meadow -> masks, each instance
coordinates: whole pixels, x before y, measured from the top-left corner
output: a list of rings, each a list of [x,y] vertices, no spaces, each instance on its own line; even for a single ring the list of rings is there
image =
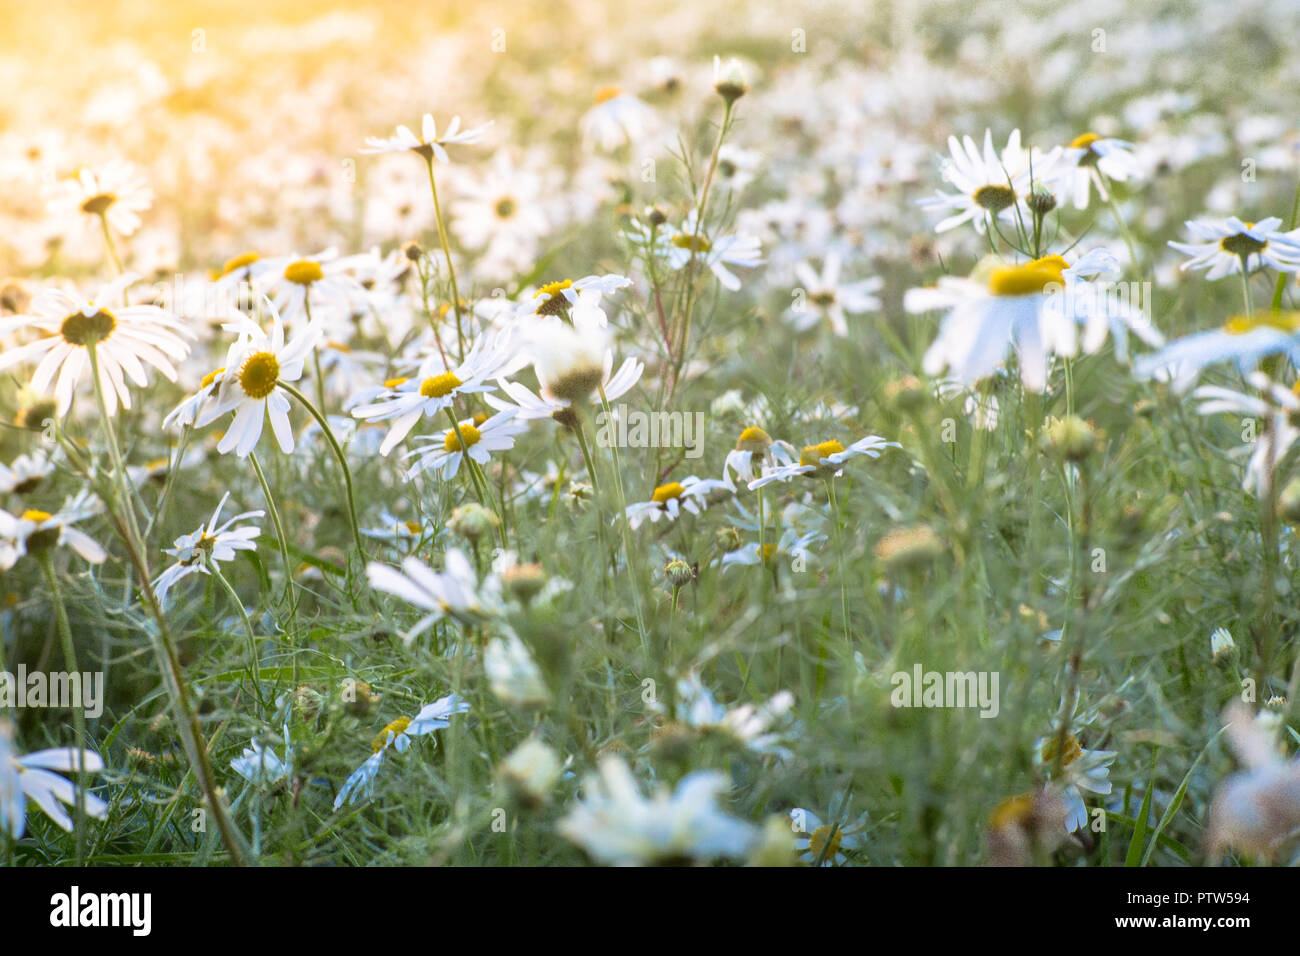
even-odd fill
[[[712,3],[390,4],[329,2],[9,3],[0,72],[13,95],[0,102],[0,657],[0,862],[31,865],[445,865],[1174,866],[1294,864],[1300,856],[1297,622],[1300,401],[1300,128],[1295,117],[1300,6],[1262,0],[1039,2]]]

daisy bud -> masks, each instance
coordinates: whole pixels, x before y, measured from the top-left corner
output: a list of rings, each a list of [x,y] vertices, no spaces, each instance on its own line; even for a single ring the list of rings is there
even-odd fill
[[[920,525],[888,532],[877,543],[874,550],[876,558],[891,572],[922,567],[942,555],[945,549],[943,542],[932,527]]]
[[[1039,218],[1044,217],[1057,206],[1056,197],[1045,187],[1037,183],[1033,187],[1027,199],[1027,204],[1032,212]]]
[[[418,262],[424,254],[424,251],[419,243],[415,240],[411,240],[402,247],[405,258],[412,263]]]
[[[499,778],[522,808],[531,810],[538,809],[546,804],[562,770],[560,758],[553,748],[534,738],[530,738],[512,751],[498,767],[497,772]]]
[[[363,717],[368,715],[383,696],[375,693],[371,685],[363,681],[345,682],[342,692],[342,697],[345,711],[354,716]]]
[[[719,57],[714,58],[714,89],[724,100],[729,106],[748,92],[749,86],[743,69],[736,59],[731,59],[724,65]]]
[[[716,538],[719,548],[724,552],[729,552],[734,551],[741,547],[743,542],[743,537],[739,529],[733,526],[727,526],[716,531]]]
[[[293,711],[308,720],[313,720],[319,713],[324,699],[322,694],[307,684],[297,686],[294,692],[293,699]]]
[[[666,577],[674,589],[681,588],[695,580],[697,572],[683,560],[674,558],[663,569]]]
[[[664,225],[668,220],[668,216],[665,210],[656,205],[647,208],[644,215],[650,225],[656,227]]]
[[[594,495],[593,486],[589,482],[571,481],[564,497],[566,506],[572,510],[583,510],[592,499]]]
[[[1045,433],[1044,440],[1046,449],[1055,455],[1068,461],[1077,462],[1084,460],[1096,449],[1097,435],[1095,428],[1088,422],[1074,415],[1069,415],[1062,419],[1052,419]]]
[[[1215,664],[1222,665],[1231,664],[1237,660],[1239,652],[1230,632],[1221,627],[1214,630],[1210,637],[1210,645],[1212,657]]]
[[[477,502],[471,502],[454,509],[447,523],[447,527],[454,533],[473,542],[494,532],[500,520],[493,512]]]
[[[501,576],[504,587],[512,596],[527,604],[547,583],[548,577],[541,565],[536,563],[523,563],[513,565],[505,569]]]
[[[1277,506],[1277,514],[1286,521],[1295,522],[1300,521],[1300,478],[1294,478],[1283,488],[1278,497]]]

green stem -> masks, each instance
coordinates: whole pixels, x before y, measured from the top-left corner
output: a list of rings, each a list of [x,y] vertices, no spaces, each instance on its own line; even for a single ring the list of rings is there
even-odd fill
[[[447,264],[452,293],[452,309],[456,321],[460,358],[463,362],[465,351],[465,344],[462,326],[460,299],[456,275],[449,247],[447,232],[442,215],[434,171],[434,160],[431,154],[426,160],[440,242]]]
[[[75,855],[77,867],[84,865],[86,840],[85,790],[87,781],[84,764],[84,750],[87,741],[84,709],[79,701],[72,701],[75,740],[74,744],[77,756],[77,779],[75,814]],[[60,638],[66,666],[70,675],[80,675],[76,654],[61,588],[54,567],[49,546],[38,549],[36,556],[50,591],[55,613],[56,627]]]
[[[119,276],[125,272],[122,262],[117,252],[110,228],[107,221],[105,214],[100,213],[99,216],[108,254]]]
[[[273,496],[266,478],[255,453],[250,453],[249,458],[255,472],[266,503],[271,516],[283,562],[286,581],[286,600],[291,602],[291,620],[296,614],[297,602],[293,587],[293,567],[282,522]]]
[[[249,677],[259,702],[265,710],[266,701],[262,693],[259,677],[259,663],[256,646],[256,635],[243,602],[233,587],[222,573],[216,562],[205,554],[205,563],[208,570],[222,586],[240,613],[248,640],[249,664]]]

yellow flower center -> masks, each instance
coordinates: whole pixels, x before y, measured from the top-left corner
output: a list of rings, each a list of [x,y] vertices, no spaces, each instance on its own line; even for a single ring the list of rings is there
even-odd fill
[[[394,738],[404,733],[411,723],[411,718],[403,716],[396,719],[384,727],[381,731],[372,741],[372,748],[375,753],[379,752],[390,743],[390,734]]]
[[[419,535],[422,531],[422,526],[417,522],[412,520],[404,522],[405,528],[412,534]]]
[[[699,253],[708,253],[711,248],[711,242],[703,235],[693,235],[681,233],[674,236],[671,241],[675,247],[685,249]]]
[[[426,398],[443,398],[464,383],[453,373],[448,371],[425,379],[420,386],[420,394]]]
[[[675,499],[680,498],[685,492],[684,486],[678,482],[672,482],[655,488],[652,495],[652,501],[659,504],[665,504],[669,501]]]
[[[773,558],[778,554],[777,544],[767,543],[759,547],[759,556],[764,563],[770,563]]]
[[[474,425],[462,422],[459,426],[459,437],[456,429],[449,429],[445,436],[444,445],[446,451],[450,453],[463,451],[481,441],[481,433]]]
[[[748,426],[740,433],[735,448],[742,451],[763,452],[772,444],[772,439],[766,431],[756,426]]]
[[[498,199],[494,206],[494,210],[498,218],[503,219],[509,219],[514,215],[517,207],[515,200],[510,197],[503,197]]]
[[[115,317],[107,309],[101,309],[88,316],[82,312],[76,312],[64,318],[60,329],[62,337],[70,344],[84,347],[101,342],[112,334],[117,324]]]
[[[994,830],[1000,830],[1013,826],[1021,826],[1028,822],[1033,816],[1034,804],[1034,793],[1025,793],[1005,799],[996,806],[989,816],[989,827]]]
[[[1233,255],[1244,257],[1260,252],[1268,246],[1267,240],[1259,240],[1243,232],[1219,239],[1219,244],[1221,249]],[[1252,221],[1245,224],[1248,229],[1255,225]]]
[[[1236,335],[1244,334],[1262,328],[1271,328],[1290,333],[1300,331],[1300,311],[1264,311],[1251,315],[1236,315],[1229,319],[1223,327],[1223,331]]]
[[[840,453],[845,450],[843,445],[839,441],[832,439],[813,446],[808,446],[802,449],[799,461],[800,466],[810,466],[819,467],[823,459],[831,455]]]
[[[289,281],[306,286],[323,279],[323,270],[319,263],[311,260],[300,260],[287,265],[284,271],[284,278]]]
[[[600,104],[608,101],[622,94],[621,88],[614,86],[607,86],[597,90],[594,96],[594,103]]]
[[[263,399],[275,389],[280,372],[279,360],[273,353],[264,351],[251,354],[243,363],[240,370],[238,380],[243,391],[252,399]]]
[[[545,315],[561,315],[566,314],[570,306],[569,300],[563,295],[563,291],[572,286],[572,280],[565,279],[560,281],[549,283],[539,288],[535,297],[539,298],[543,295],[550,295],[548,299],[537,306],[535,313]]]
[[[1076,149],[1090,149],[1093,144],[1102,138],[1094,132],[1085,132],[1070,142],[1069,148]]]
[[[1067,766],[1082,755],[1082,748],[1074,734],[1069,732],[1065,739],[1061,764]],[[1055,762],[1057,750],[1057,738],[1053,737],[1042,746],[1042,759],[1045,764]]]
[[[259,255],[255,252],[248,252],[227,260],[223,265],[220,274],[223,276],[228,275],[240,269],[244,268],[259,260]]]
[[[977,205],[986,210],[995,214],[1010,207],[1015,204],[1017,197],[1013,189],[1004,185],[986,185],[977,189],[971,196]]]
[[[23,520],[39,523],[49,520],[52,516],[50,513],[44,511],[30,509],[23,512],[22,517]]]
[[[408,381],[408,377],[397,377],[388,379],[383,382],[383,387],[387,389],[393,389],[398,387]]]
[[[344,354],[350,354],[352,351],[351,347],[345,343],[334,340],[329,340],[325,342],[325,347]]]
[[[1019,296],[1044,294],[1054,287],[1064,286],[1063,271],[1069,266],[1062,256],[1053,254],[1018,265],[995,268],[989,276],[989,292],[996,296]]]
[[[814,830],[810,836],[810,852],[814,861],[819,860],[827,861],[833,858],[842,843],[842,828],[830,825],[823,825]]]
[[[117,200],[116,194],[106,192],[91,197],[87,199],[82,203],[81,208],[85,213],[102,216]]]
[[[212,385],[218,377],[226,371],[224,366],[206,374],[201,381],[201,388],[206,388]]]

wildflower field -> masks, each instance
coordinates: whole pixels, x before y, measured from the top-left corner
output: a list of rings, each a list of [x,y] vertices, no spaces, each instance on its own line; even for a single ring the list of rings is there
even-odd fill
[[[0,64],[0,333],[0,861],[8,865],[927,865],[1175,866],[1289,864],[1300,860],[1297,627],[1300,401],[1300,125],[1299,5],[1261,0],[1038,2],[554,3],[5,3]]]

